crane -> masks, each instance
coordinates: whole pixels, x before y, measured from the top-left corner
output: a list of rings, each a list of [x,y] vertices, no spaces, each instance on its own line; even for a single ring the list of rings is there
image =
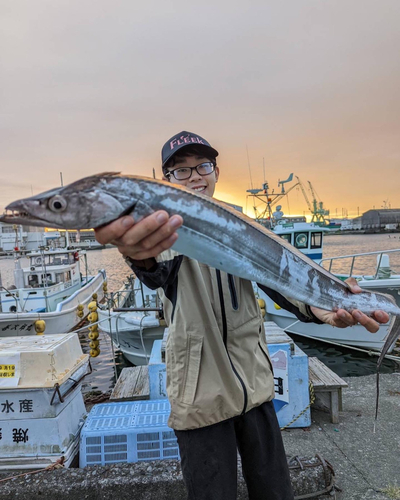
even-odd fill
[[[316,221],[316,222],[325,224],[325,216],[329,216],[329,210],[326,210],[323,206],[323,202],[321,201],[317,201],[317,196],[315,191],[310,181],[308,181],[311,193],[313,197],[313,208],[312,212],[313,216],[312,218],[312,222]]]

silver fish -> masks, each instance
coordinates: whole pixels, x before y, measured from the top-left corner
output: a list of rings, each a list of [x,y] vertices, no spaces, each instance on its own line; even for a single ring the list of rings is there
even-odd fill
[[[79,180],[67,186],[14,202],[6,207],[6,213],[0,218],[1,222],[69,229],[97,228],[129,213],[137,221],[157,210],[164,210],[171,214],[181,215],[185,221],[178,231],[179,237],[173,248],[184,255],[236,276],[260,283],[288,297],[322,309],[335,311],[341,308],[350,311],[357,309],[368,315],[379,309],[396,316],[378,361],[378,369],[386,353],[400,333],[400,309],[390,296],[365,290],[354,295],[343,282],[315,263],[284,240],[245,215],[214,199],[175,184],[143,177],[123,175],[115,173],[103,173]]]

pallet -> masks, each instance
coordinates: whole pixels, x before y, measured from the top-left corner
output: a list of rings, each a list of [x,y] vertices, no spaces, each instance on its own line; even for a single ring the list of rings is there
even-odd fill
[[[328,410],[331,416],[332,423],[339,423],[339,411],[342,411],[342,389],[348,387],[348,384],[331,370],[323,363],[315,357],[309,357],[309,380],[313,386],[315,395],[314,407],[324,410]]]
[[[114,402],[119,401],[129,401],[150,399],[149,377],[148,372],[148,366],[137,366],[123,369],[114,388],[110,397],[110,401]]]

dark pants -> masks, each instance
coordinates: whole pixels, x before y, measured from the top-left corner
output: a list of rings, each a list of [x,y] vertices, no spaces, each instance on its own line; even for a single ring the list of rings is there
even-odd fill
[[[237,448],[241,456],[243,473],[247,486],[250,500],[294,500],[287,463],[280,430],[272,402],[267,402],[243,415],[209,426],[198,429],[182,431],[175,431],[178,441],[181,457],[182,470],[189,500],[237,500]]]

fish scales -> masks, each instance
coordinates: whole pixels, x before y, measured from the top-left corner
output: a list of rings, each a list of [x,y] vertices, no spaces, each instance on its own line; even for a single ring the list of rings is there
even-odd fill
[[[396,316],[378,361],[378,369],[386,353],[400,333],[400,310],[391,297],[383,294],[364,291],[358,294],[352,294],[347,285],[314,262],[278,236],[243,214],[216,200],[178,185],[143,177],[123,175],[115,173],[103,173],[79,180],[67,186],[59,188],[12,203],[5,209],[14,213],[0,216],[2,222],[70,229],[98,228],[124,215],[132,214],[136,221],[158,210],[164,210],[171,214],[181,215],[184,221],[183,226],[178,230],[179,236],[173,248],[184,255],[239,277],[257,282],[277,291],[288,297],[322,309],[334,311],[340,308],[350,311],[357,309],[368,315],[379,309]]]

